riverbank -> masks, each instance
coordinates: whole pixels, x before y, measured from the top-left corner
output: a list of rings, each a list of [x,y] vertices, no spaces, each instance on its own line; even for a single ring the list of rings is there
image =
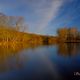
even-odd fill
[[[37,45],[46,44],[56,44],[57,42],[57,37],[51,36],[40,35],[36,34],[32,34],[18,31],[19,30],[13,29],[9,27],[2,26],[1,28],[0,26],[0,45],[14,44],[20,44],[18,43],[23,44],[21,43],[26,44],[33,44]]]

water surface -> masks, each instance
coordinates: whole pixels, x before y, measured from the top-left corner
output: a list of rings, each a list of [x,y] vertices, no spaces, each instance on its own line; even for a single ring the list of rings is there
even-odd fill
[[[75,72],[79,72],[80,70],[80,44],[74,43],[75,44],[71,43],[67,43],[69,44],[65,44],[49,45],[39,46],[26,48],[16,47],[17,48],[12,47],[14,48],[7,46],[9,47],[0,47],[0,80],[67,80],[71,79],[69,80],[74,80],[80,76],[78,75],[74,75]]]

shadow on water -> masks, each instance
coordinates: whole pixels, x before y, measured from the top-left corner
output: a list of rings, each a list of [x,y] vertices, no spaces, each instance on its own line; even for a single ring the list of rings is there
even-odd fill
[[[74,71],[75,73],[80,71],[80,44],[78,43],[58,43],[60,44],[52,45],[39,45],[29,44],[25,45],[21,44],[13,45],[0,46],[0,80],[70,80],[68,79],[72,80],[76,80],[74,79],[78,77],[76,76],[74,76]],[[79,75],[78,76],[79,78]]]

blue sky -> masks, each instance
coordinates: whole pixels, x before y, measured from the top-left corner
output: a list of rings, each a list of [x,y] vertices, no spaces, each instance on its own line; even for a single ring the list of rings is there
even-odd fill
[[[25,24],[27,25],[26,27],[28,28],[24,31],[28,32],[27,31],[31,33],[34,33],[46,35],[56,35],[56,32],[58,28],[67,27],[78,27],[76,28],[80,29],[80,0],[0,0],[0,12],[5,14],[9,16],[23,16],[25,20]]]

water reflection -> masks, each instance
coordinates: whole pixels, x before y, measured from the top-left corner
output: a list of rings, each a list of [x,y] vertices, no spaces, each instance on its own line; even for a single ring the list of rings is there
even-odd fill
[[[73,56],[77,55],[80,51],[80,44],[78,43],[60,43],[62,44],[58,44],[58,54],[64,56]]]
[[[63,77],[65,76],[65,77],[70,74],[71,75],[75,74],[73,73],[79,70],[80,66],[80,61],[79,57],[80,55],[78,55],[80,52],[80,44],[76,43],[63,43],[65,44],[60,43],[62,44],[52,45],[35,45],[30,44],[24,45],[22,44],[14,45],[0,46],[0,80],[64,80],[62,79],[67,80]],[[64,57],[66,56],[67,58]],[[77,54],[78,56],[76,56]],[[73,62],[74,60],[74,64]],[[69,57],[70,56],[72,57]]]
[[[34,48],[38,46],[36,45],[31,45],[33,46],[29,45],[25,45],[22,44],[18,45],[7,45],[3,46],[5,45],[1,46],[0,47],[0,73],[3,72],[10,71],[11,70],[18,69],[22,68],[22,64],[21,61],[22,63],[22,58],[20,56],[20,52],[24,50],[25,48],[27,49],[31,48],[34,49]],[[27,58],[27,57],[26,56],[26,58]]]

